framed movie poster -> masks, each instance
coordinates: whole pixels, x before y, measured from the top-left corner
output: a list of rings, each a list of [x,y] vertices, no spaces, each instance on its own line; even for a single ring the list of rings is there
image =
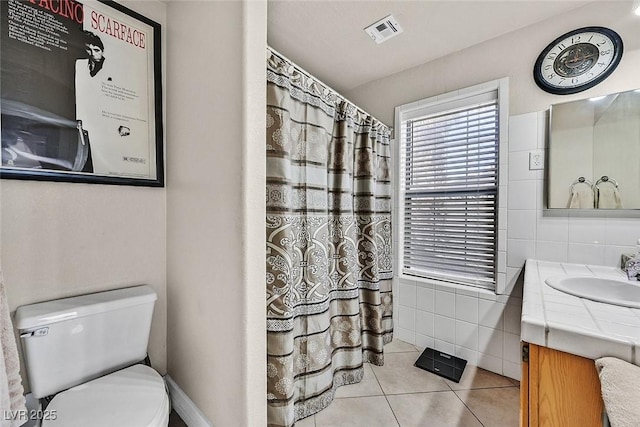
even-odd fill
[[[0,0],[0,96],[1,158],[0,177],[5,178],[151,186],[164,186],[160,41],[160,25],[153,21],[112,1],[38,0]]]

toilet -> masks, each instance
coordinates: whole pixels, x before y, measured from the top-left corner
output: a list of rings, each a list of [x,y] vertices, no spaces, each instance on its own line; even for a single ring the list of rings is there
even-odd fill
[[[42,427],[168,427],[170,404],[164,380],[155,370],[145,364],[153,307],[158,295],[148,285],[132,287],[61,299],[18,307],[14,322],[20,334],[26,371],[33,397],[49,403],[35,414],[42,420]]]

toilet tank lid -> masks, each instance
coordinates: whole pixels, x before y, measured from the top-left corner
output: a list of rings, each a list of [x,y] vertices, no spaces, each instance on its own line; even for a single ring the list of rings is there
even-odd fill
[[[132,287],[119,289],[72,297],[21,306],[16,309],[15,322],[16,328],[20,331],[42,327],[64,321],[133,306],[153,302],[158,299],[155,292],[149,285],[141,285]]]

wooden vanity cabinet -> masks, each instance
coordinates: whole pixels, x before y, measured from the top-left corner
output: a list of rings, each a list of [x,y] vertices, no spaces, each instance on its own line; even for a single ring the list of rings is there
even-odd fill
[[[602,427],[602,419],[603,405],[599,378],[593,360],[529,343],[523,342],[523,351],[522,378],[520,386],[520,427]]]

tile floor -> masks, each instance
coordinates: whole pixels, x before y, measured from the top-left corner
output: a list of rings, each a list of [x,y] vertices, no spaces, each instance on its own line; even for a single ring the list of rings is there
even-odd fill
[[[337,390],[335,399],[329,407],[314,415],[296,423],[296,427],[519,427],[519,382],[467,364],[459,384],[412,366],[420,353],[415,346],[397,340],[385,346],[385,365],[381,367],[364,364],[365,373],[363,381],[357,384],[341,387]],[[168,427],[187,427],[173,410]]]
[[[420,353],[416,347],[396,339],[385,347],[385,365],[381,367],[365,364],[365,374],[362,383],[341,387],[337,390],[335,399],[329,407],[314,415],[296,423],[296,427],[466,427],[517,427],[519,423],[519,382],[470,365],[466,368],[459,384],[412,366]]]

